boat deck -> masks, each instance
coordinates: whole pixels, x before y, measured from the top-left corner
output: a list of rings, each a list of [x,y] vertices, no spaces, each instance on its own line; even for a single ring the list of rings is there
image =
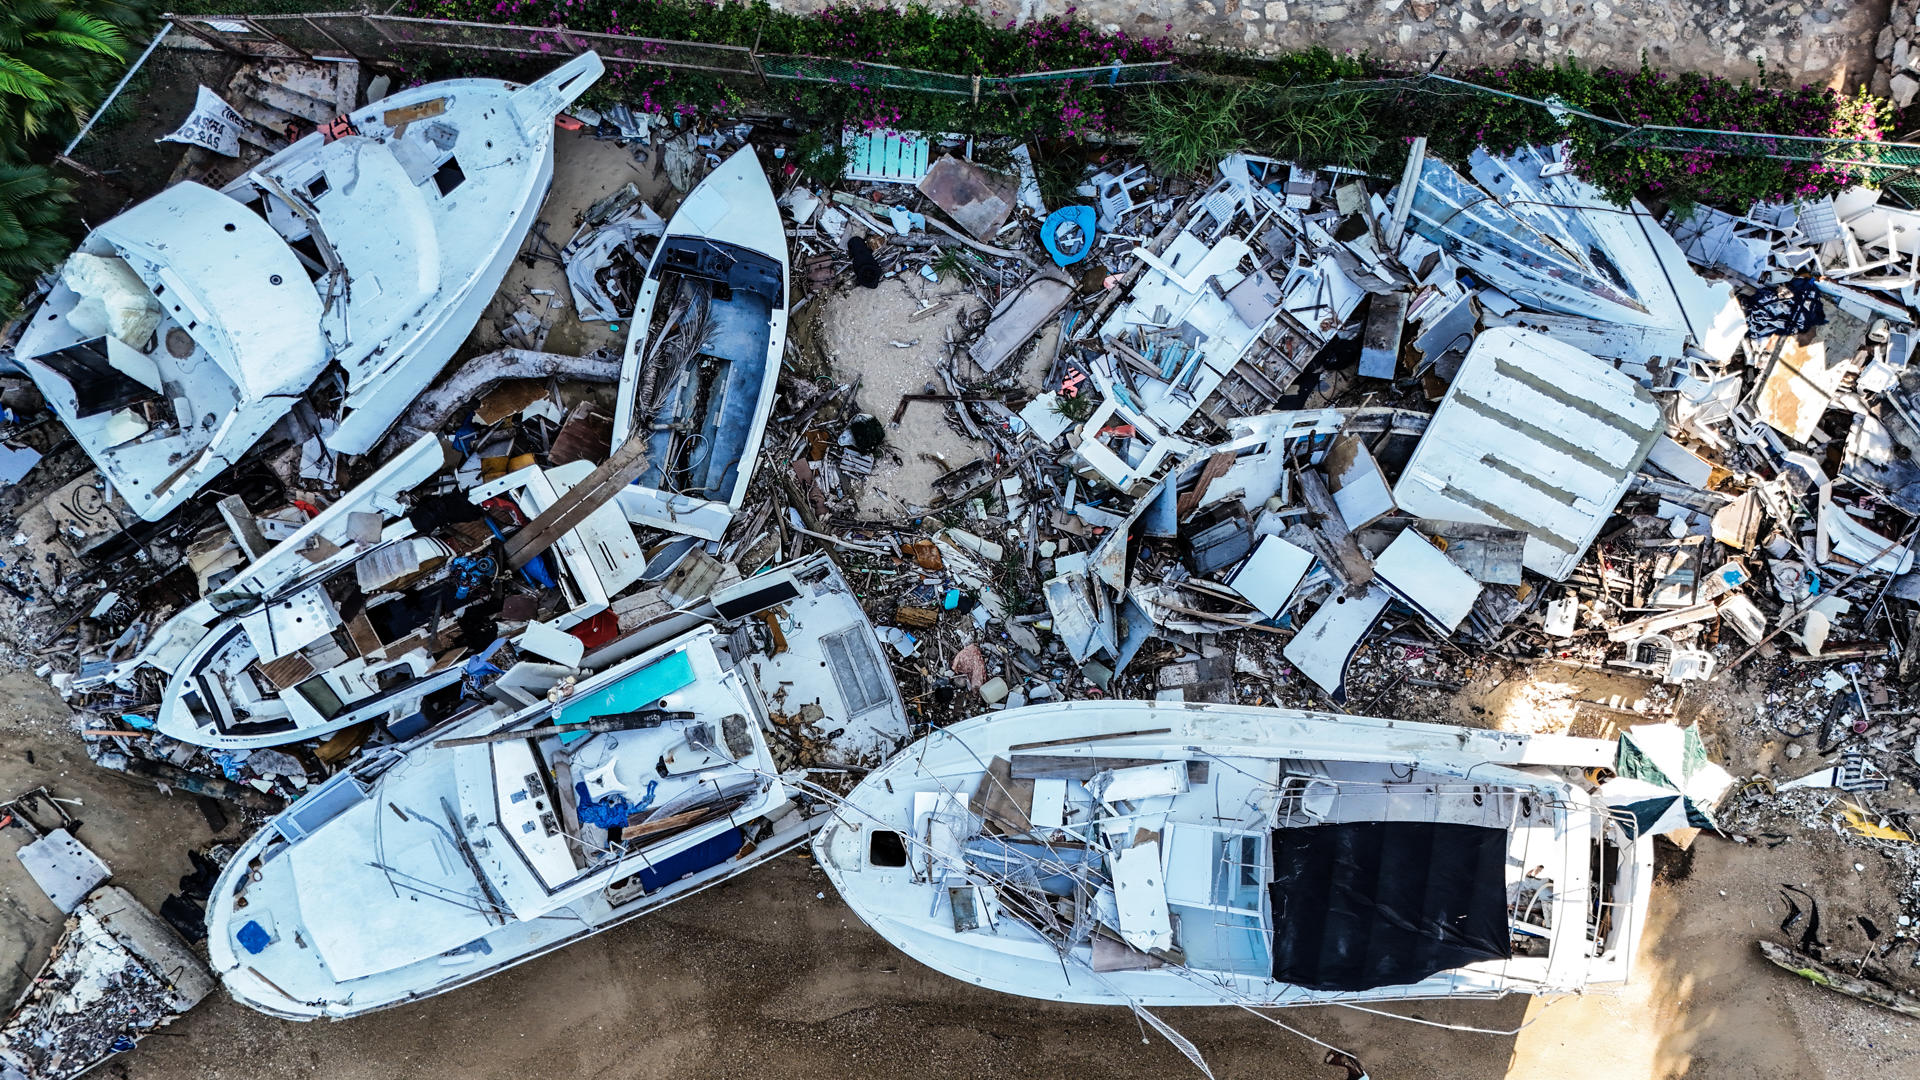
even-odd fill
[[[1519,990],[1577,989],[1589,980],[1598,942],[1616,951],[1621,939],[1592,921],[1618,909],[1619,889],[1597,896],[1591,878],[1607,817],[1558,776],[1508,767],[1528,754],[1516,744],[1466,748],[1412,724],[1294,716],[1267,720],[1221,707],[1170,709],[1114,704],[1141,728],[1078,742],[1043,737],[1076,730],[1064,707],[1043,706],[1024,724],[1008,713],[967,722],[997,733],[980,739],[938,732],[864,781],[815,849],[853,908],[899,947],[937,969],[1004,991],[1065,1000],[1190,1004],[1303,1004],[1327,1000],[1488,996]],[[1379,728],[1372,745],[1358,724]]]

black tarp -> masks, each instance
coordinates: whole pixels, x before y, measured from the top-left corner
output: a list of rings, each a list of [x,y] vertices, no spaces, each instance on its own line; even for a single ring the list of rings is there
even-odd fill
[[[1483,960],[1509,957],[1505,876],[1507,833],[1498,828],[1435,822],[1358,822],[1276,830],[1273,835],[1275,879],[1270,888],[1273,923],[1273,979],[1311,989],[1348,991],[1418,982],[1431,974]]]

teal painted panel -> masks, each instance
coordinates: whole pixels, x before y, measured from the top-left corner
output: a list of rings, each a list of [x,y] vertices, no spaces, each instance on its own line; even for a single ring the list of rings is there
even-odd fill
[[[594,717],[635,711],[654,706],[661,698],[694,682],[695,677],[690,657],[684,650],[679,650],[630,674],[624,678],[593,693],[568,700],[561,708],[556,725],[585,723]],[[588,736],[587,731],[562,732],[559,737],[564,745]]]

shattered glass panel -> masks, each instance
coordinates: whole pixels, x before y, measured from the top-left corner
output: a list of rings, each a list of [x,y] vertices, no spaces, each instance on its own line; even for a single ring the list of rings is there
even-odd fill
[[[1567,249],[1515,216],[1513,212],[1439,160],[1427,158],[1411,209],[1413,230],[1438,245],[1510,295],[1548,310],[1576,314],[1592,314],[1593,305],[1580,301],[1598,298],[1644,314],[1645,306],[1567,254]]]

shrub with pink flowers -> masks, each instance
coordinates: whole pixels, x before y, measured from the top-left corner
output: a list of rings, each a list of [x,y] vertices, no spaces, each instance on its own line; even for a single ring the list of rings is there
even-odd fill
[[[843,3],[804,15],[776,10],[764,0],[405,0],[397,14],[528,27],[533,50],[562,52],[568,31],[748,47],[773,55],[826,58],[847,71],[829,81],[760,80],[678,68],[614,64],[593,97],[684,116],[732,110],[749,100],[829,123],[962,131],[1070,141],[1095,134],[1131,133],[1156,141],[1145,120],[1158,118],[1162,145],[1185,137],[1160,106],[1225,117],[1224,134],[1204,140],[1301,159],[1340,161],[1392,175],[1412,135],[1428,135],[1434,152],[1457,161],[1476,145],[1498,152],[1526,143],[1569,142],[1577,172],[1620,201],[1639,194],[1679,205],[1703,201],[1731,206],[1828,194],[1874,176],[1867,167],[1890,119],[1885,100],[1813,86],[1790,87],[1714,76],[1523,62],[1448,70],[1468,87],[1415,78],[1374,58],[1314,48],[1267,58],[1221,49],[1175,49],[1171,38],[1105,32],[1077,19],[1075,11],[1024,23],[991,6],[940,14],[923,6]],[[1180,87],[1112,90],[1098,77],[1011,83],[1008,76],[1172,60],[1185,80]],[[981,97],[889,87],[869,64],[980,79]],[[527,78],[527,65],[469,54],[430,61],[437,77],[485,68]],[[187,10],[241,11],[317,0],[181,0]],[[672,46],[637,40],[610,50],[619,58],[637,60]],[[1623,138],[1625,124],[1691,129],[1687,134]],[[1472,86],[1566,106],[1560,113]],[[1187,161],[1164,146],[1155,159]],[[1336,109],[1315,97],[1331,88]]]
[[[1396,90],[1380,113],[1388,135],[1428,135],[1435,150],[1456,160],[1477,145],[1499,152],[1524,144],[1569,140],[1576,172],[1617,199],[1646,195],[1677,204],[1716,203],[1743,209],[1753,201],[1778,201],[1830,194],[1873,177],[1860,164],[1884,138],[1889,103],[1868,94],[1844,95],[1823,86],[1783,87],[1692,73],[1674,75],[1649,69],[1592,69],[1570,62],[1547,65],[1523,63],[1450,72],[1454,77],[1495,90],[1567,105],[1563,123],[1544,109],[1495,95],[1464,90],[1438,95],[1426,90]],[[1694,129],[1688,133],[1650,132],[1629,136],[1619,124]]]

